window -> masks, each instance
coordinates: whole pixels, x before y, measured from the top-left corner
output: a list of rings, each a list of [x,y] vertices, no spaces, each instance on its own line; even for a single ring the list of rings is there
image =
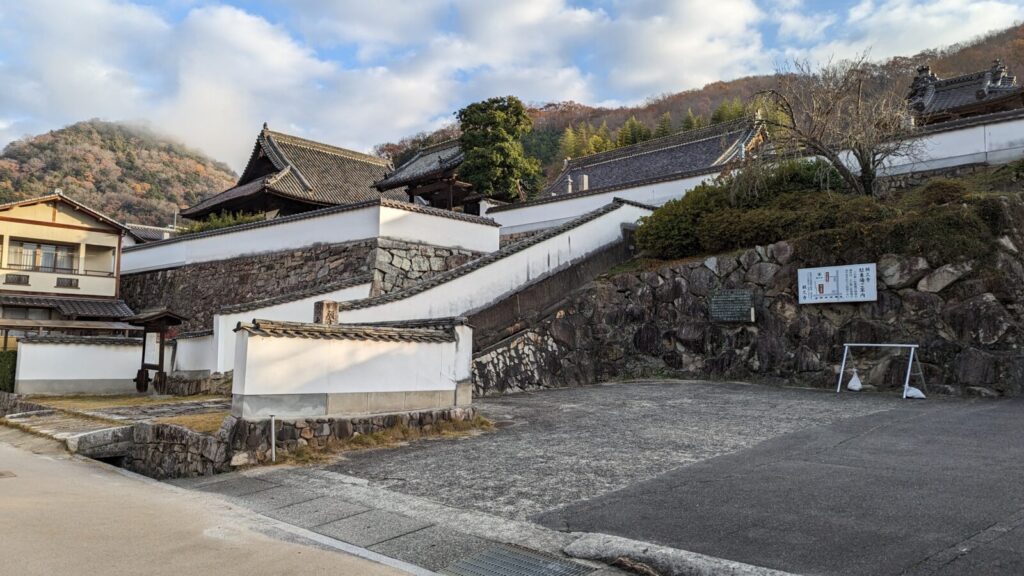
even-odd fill
[[[75,289],[79,288],[79,280],[76,278],[66,278],[60,277],[56,279],[56,288],[71,288]]]
[[[5,278],[4,283],[11,285],[20,285],[29,286],[29,276],[22,274],[5,274]]]
[[[14,269],[53,272],[75,273],[78,268],[77,247],[29,242],[12,241],[9,248],[8,261],[8,267]]]
[[[5,306],[2,311],[2,317],[6,319],[31,320],[47,320],[51,319],[51,310],[47,308],[37,308],[21,307]]]

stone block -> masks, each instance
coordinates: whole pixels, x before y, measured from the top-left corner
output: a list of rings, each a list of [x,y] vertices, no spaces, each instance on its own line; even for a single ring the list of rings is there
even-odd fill
[[[918,283],[917,287],[918,291],[936,293],[941,291],[973,270],[973,262],[963,262],[961,263],[944,265],[922,279]]]
[[[442,391],[417,391],[413,392],[406,392],[403,410],[419,410],[450,406],[451,395]]]
[[[373,393],[367,393],[367,412],[372,414],[381,413],[399,412],[404,410],[405,402],[405,392],[375,392]]]
[[[340,394],[329,394],[328,399],[327,414],[365,414],[369,412],[367,393],[342,393]]]

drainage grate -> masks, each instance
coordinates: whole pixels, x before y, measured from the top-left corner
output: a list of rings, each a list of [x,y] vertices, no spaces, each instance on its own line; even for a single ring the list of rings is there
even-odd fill
[[[496,545],[456,562],[441,572],[449,576],[582,576],[592,573],[595,569],[581,564],[511,545]]]
[[[17,476],[13,473],[14,472],[4,470],[0,470],[0,478],[9,478]]]

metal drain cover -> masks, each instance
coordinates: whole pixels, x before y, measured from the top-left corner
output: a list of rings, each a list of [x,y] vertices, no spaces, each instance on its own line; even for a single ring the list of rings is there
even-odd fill
[[[494,546],[460,560],[445,569],[440,573],[450,576],[583,576],[594,572],[594,568],[556,557],[516,546],[503,544]]]
[[[4,470],[0,470],[0,478],[9,478],[17,476],[13,473],[14,472]]]

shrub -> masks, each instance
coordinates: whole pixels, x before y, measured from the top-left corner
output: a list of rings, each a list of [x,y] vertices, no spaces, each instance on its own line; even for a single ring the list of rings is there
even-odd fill
[[[639,247],[660,258],[676,258],[695,253],[700,250],[700,242],[697,235],[697,225],[705,215],[727,208],[729,204],[725,189],[719,184],[701,184],[686,194],[683,198],[670,201],[649,216],[642,218],[636,236]]]
[[[953,203],[962,202],[970,190],[963,182],[946,178],[933,178],[920,191],[921,198],[925,206],[935,206]]]
[[[0,351],[0,391],[9,392],[14,392],[16,368],[16,362],[17,356],[16,351]]]

